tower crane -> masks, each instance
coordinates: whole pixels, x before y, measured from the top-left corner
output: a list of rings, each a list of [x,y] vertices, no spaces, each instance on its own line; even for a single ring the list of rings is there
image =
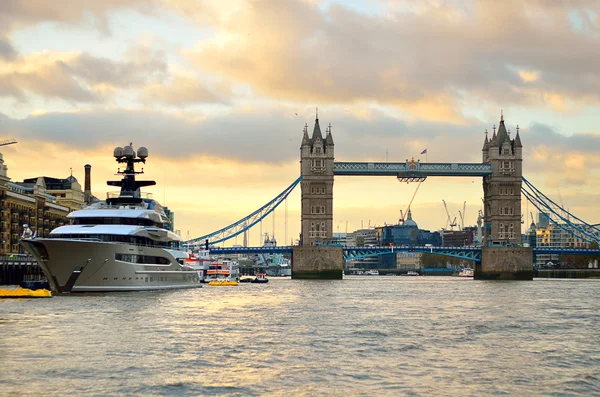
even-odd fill
[[[8,140],[4,140],[0,141],[0,146],[4,146],[12,144],[15,144],[19,142],[15,139],[6,139]]]
[[[447,216],[446,227],[445,225],[445,229],[446,231],[450,223],[451,224],[452,224],[449,212],[445,200],[442,200],[444,205]],[[454,225],[455,227],[455,224]]]
[[[459,210],[459,214],[461,222],[460,228],[461,230],[464,229],[464,213]]]
[[[401,209],[400,212],[401,217],[399,221],[400,224],[404,224],[405,219],[404,219],[410,210],[410,208],[415,197],[417,193],[422,182],[419,182],[408,205],[406,212],[405,211],[404,215]]]

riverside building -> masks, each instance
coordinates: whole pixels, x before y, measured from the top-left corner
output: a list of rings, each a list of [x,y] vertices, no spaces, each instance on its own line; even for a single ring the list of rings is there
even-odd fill
[[[47,236],[54,228],[68,223],[67,216],[71,211],[83,207],[83,194],[81,186],[73,176],[63,179],[44,177],[26,179],[22,182],[11,182],[1,152],[0,154],[0,254],[21,253],[23,250],[19,243],[24,232],[29,228],[38,237]]]

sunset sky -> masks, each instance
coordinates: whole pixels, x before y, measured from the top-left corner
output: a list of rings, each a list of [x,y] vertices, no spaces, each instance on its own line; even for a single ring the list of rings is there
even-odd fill
[[[403,161],[412,156],[433,162],[480,162],[485,130],[498,125],[501,110],[513,137],[519,124],[524,150],[524,175],[540,189],[589,223],[600,223],[600,135],[598,127],[600,120],[600,2],[590,0],[484,1],[321,0],[220,1],[178,0],[0,0],[0,140],[15,137],[20,143],[0,148],[13,182],[36,176],[67,177],[71,170],[83,185],[83,165],[92,164],[92,192],[103,199],[118,166],[111,154],[114,147],[133,143],[134,147],[146,146],[150,153],[143,177],[157,181],[153,196],[176,213],[176,229],[194,238],[238,220],[269,201],[299,176],[299,150],[305,122],[312,131],[317,106],[321,126],[332,125],[336,161],[387,161]],[[397,222],[417,187],[386,177],[336,177],[334,191],[334,232]],[[412,206],[413,217],[420,227],[437,230],[447,222],[442,200],[446,200],[453,218],[467,201],[466,224],[475,224],[483,193],[480,178],[429,178],[420,188]],[[289,197],[287,242],[297,238],[300,228],[300,188]],[[276,213],[276,235],[281,245],[285,237],[283,206]],[[250,245],[258,245],[259,229],[250,234]],[[273,228],[271,219],[263,223],[263,233]],[[536,212],[523,201],[523,213]]]

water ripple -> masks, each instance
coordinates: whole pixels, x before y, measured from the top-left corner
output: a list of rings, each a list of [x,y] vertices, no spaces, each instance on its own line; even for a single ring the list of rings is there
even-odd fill
[[[0,302],[0,395],[45,396],[103,396],[110,395],[169,396],[382,396],[393,395],[420,396],[600,396],[600,340],[595,337],[600,319],[600,289],[591,280],[563,280],[505,283],[458,280],[454,278],[426,277],[418,280],[390,277],[357,277],[349,280],[319,282],[273,279],[268,285],[241,285],[237,288],[207,288],[177,291],[62,296],[40,301],[17,300]]]

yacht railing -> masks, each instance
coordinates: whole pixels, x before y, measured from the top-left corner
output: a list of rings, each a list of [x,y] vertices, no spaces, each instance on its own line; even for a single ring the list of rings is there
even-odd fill
[[[107,198],[129,197],[134,198],[140,198],[153,199],[153,194],[149,192],[127,191],[114,191],[110,192],[107,192]]]

